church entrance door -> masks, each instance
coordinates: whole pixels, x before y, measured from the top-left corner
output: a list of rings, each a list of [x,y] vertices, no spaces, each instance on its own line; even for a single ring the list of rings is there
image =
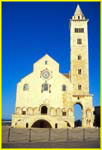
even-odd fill
[[[35,128],[52,128],[49,122],[45,120],[37,120],[37,121],[33,123],[32,127]]]

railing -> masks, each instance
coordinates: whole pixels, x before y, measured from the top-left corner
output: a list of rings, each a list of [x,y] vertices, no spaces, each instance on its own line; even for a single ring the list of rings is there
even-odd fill
[[[52,142],[65,141],[63,142],[72,141],[99,141],[100,139],[100,129],[98,128],[74,128],[60,129],[44,128],[33,128],[27,129],[17,128],[3,127],[2,130],[2,142],[4,143],[8,143],[14,142],[18,143],[33,142]]]

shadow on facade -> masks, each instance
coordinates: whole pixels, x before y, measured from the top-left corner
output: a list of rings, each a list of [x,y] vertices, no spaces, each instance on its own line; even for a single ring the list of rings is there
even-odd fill
[[[94,124],[95,127],[100,127],[100,106],[96,106],[95,108],[94,115],[95,115]]]
[[[81,127],[82,125],[82,121],[80,120],[76,120],[75,123],[75,127]]]

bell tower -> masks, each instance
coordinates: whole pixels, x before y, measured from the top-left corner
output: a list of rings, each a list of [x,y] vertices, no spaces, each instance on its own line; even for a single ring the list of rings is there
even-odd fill
[[[73,94],[76,95],[89,95],[89,83],[88,66],[88,28],[87,30],[88,23],[88,19],[86,19],[79,5],[77,5],[77,7],[75,11],[74,15],[70,21],[70,39],[71,57],[71,67],[70,65],[71,71],[71,81],[73,85]]]

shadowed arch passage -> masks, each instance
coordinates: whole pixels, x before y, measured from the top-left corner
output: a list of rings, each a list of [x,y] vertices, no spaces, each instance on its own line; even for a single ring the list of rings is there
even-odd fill
[[[33,123],[32,128],[52,128],[51,124],[47,121],[42,119],[41,120],[37,120],[37,121]]]

